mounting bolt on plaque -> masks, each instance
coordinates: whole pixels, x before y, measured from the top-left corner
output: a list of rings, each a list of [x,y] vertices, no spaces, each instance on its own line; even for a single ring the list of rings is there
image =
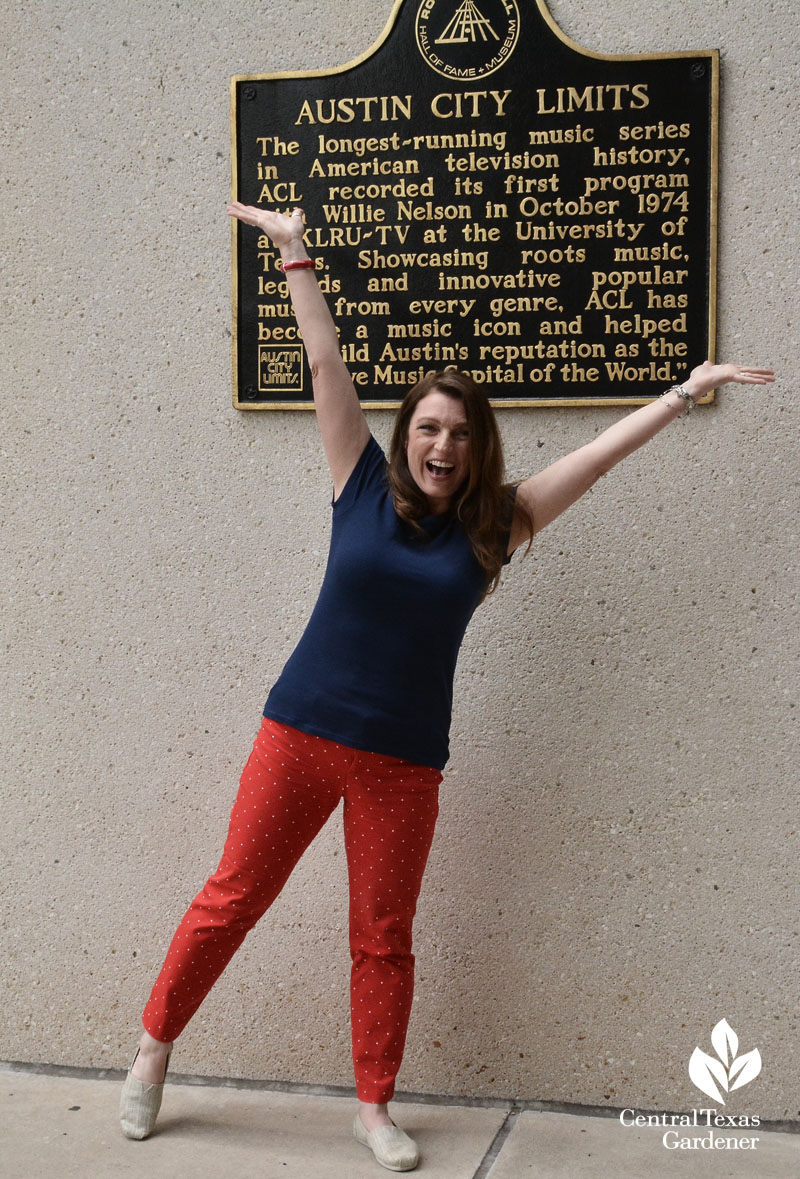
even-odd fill
[[[243,97],[247,100],[255,100],[257,92],[255,86],[244,86],[242,93]]]
[[[695,79],[700,79],[704,77],[706,73],[706,67],[704,63],[697,62],[691,66],[691,76]]]

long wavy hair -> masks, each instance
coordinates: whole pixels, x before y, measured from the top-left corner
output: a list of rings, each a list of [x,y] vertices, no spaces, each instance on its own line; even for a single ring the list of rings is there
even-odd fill
[[[415,481],[409,469],[406,452],[411,419],[419,402],[431,392],[438,391],[461,402],[467,419],[469,443],[467,477],[456,493],[451,508],[464,526],[476,558],[486,574],[487,587],[484,597],[493,592],[498,585],[505,555],[505,541],[513,518],[515,486],[505,483],[505,468],[502,444],[494,413],[485,393],[469,374],[453,370],[427,373],[406,395],[398,412],[390,445],[388,481],[397,514],[421,535],[425,535],[418,521],[430,512],[428,500]],[[532,535],[532,521],[527,520]]]

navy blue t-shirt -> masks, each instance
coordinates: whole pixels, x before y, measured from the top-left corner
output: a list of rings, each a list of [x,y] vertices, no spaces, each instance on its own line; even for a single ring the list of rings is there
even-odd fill
[[[454,673],[459,649],[467,626],[487,586],[486,575],[476,559],[464,528],[452,513],[422,518],[423,538],[397,516],[386,478],[386,458],[372,435],[332,510],[332,533],[327,567],[318,600],[302,637],[270,693],[263,715],[308,733],[340,742],[353,748],[396,757],[442,770],[448,759]]]

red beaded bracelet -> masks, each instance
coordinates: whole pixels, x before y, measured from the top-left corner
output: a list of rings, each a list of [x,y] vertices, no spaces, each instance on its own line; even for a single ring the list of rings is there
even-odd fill
[[[278,264],[279,268],[285,272],[296,269],[316,269],[316,261],[311,259],[299,260],[285,262],[281,260]]]

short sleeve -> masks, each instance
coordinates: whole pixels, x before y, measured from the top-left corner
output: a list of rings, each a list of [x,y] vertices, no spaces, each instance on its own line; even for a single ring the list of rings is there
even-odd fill
[[[363,494],[384,484],[387,463],[385,455],[375,437],[371,434],[339,497],[330,503],[335,513],[339,513],[352,506]]]

